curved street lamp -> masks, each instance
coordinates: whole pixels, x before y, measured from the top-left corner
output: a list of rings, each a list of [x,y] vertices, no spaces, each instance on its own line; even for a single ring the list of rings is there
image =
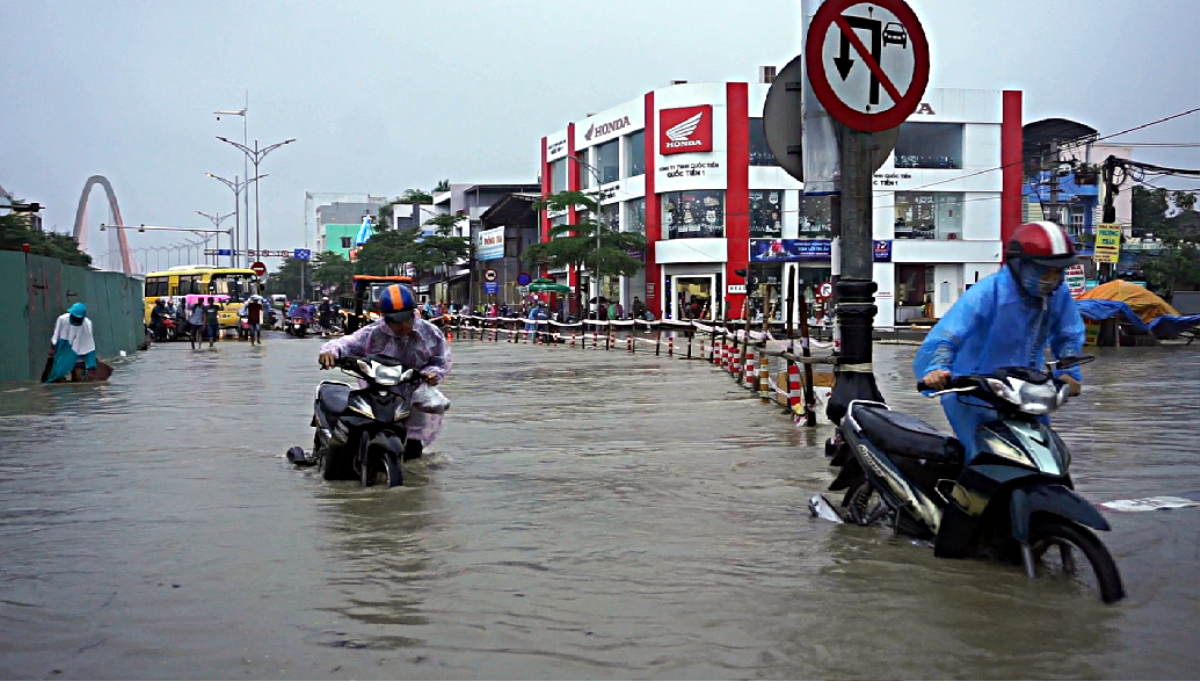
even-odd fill
[[[256,178],[259,174],[258,168],[260,164],[271,151],[296,141],[295,137],[260,149],[258,140],[256,138],[254,148],[250,149],[246,144],[238,143],[217,135],[217,139],[237,148],[242,151],[245,156],[254,165]],[[260,212],[261,208],[259,198],[258,183],[255,183],[255,231],[256,235],[255,250],[261,252]]]

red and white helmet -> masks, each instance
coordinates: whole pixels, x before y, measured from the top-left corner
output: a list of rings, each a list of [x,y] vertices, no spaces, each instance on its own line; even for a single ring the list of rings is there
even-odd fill
[[[1067,267],[1077,262],[1077,256],[1071,239],[1061,227],[1051,222],[1043,221],[1023,224],[1016,229],[1007,244],[1006,251],[1006,259],[1025,258],[1042,265],[1053,267]]]

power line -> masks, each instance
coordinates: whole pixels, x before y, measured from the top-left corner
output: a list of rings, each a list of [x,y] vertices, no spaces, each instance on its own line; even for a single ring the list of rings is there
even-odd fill
[[[1064,145],[1064,147],[1078,146],[1082,144],[1088,144],[1120,136],[1128,133],[1146,128],[1194,113],[1200,112],[1200,107],[1198,107],[1169,116],[1147,123],[1115,133],[1084,142],[1078,142],[1071,144]]]

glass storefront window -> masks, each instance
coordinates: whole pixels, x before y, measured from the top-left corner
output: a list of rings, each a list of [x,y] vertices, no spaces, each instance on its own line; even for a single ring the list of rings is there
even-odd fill
[[[960,239],[962,231],[963,194],[958,192],[896,192],[895,197],[895,206],[894,239],[921,239],[954,240]]]
[[[593,165],[589,157],[590,148],[589,149],[579,150],[574,155],[583,163],[576,163],[577,170],[579,174],[580,185],[581,189],[585,190],[591,188],[594,183],[593,176],[593,171],[588,167],[588,163]]]
[[[816,238],[827,239],[832,238],[832,196],[822,195],[810,196],[806,195],[802,199],[802,208],[799,223],[799,238]]]
[[[779,190],[751,190],[749,194],[750,208],[750,238],[779,238],[782,234],[783,192]]]
[[[605,184],[618,181],[620,177],[619,155],[620,149],[620,139],[616,139],[599,145],[593,149],[592,162],[599,174],[601,183]]]
[[[606,226],[609,230],[619,231],[619,203],[612,203],[602,205],[599,212],[601,217],[600,222]]]
[[[644,131],[638,131],[631,134],[627,137],[626,155],[627,159],[627,177],[642,176],[645,172],[645,160]]]
[[[690,238],[720,238],[724,236],[724,190],[693,190],[689,191],[665,193],[661,195],[664,228],[668,233],[667,239]]]
[[[561,192],[567,190],[567,169],[566,165],[567,159],[561,158],[550,163],[550,191],[552,194]]]
[[[764,126],[762,118],[753,118],[749,118],[749,152],[750,156],[749,165],[754,166],[779,166],[778,162],[767,143]]]
[[[961,169],[963,165],[963,124],[951,123],[915,123],[907,122],[901,124],[897,143],[895,149],[895,168]]]
[[[625,202],[626,210],[625,221],[622,225],[622,231],[636,232],[644,235],[646,231],[645,198],[640,198]]]

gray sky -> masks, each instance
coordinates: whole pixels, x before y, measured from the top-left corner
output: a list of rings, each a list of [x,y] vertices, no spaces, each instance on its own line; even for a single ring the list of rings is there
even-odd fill
[[[94,173],[111,179],[127,223],[209,226],[194,210],[230,212],[233,194],[203,172],[231,177],[243,169],[239,153],[213,137],[241,138],[240,119],[214,120],[215,108],[240,108],[247,89],[250,97],[250,139],[267,144],[296,136],[298,142],[272,153],[261,166],[263,247],[277,249],[303,245],[303,191],[356,191],[395,196],[408,187],[430,188],[441,177],[457,182],[535,181],[540,138],[587,113],[618,104],[675,79],[695,81],[755,80],[758,64],[783,64],[800,49],[800,0],[604,0],[364,2],[159,1],[87,2],[0,0],[0,93],[0,185],[21,197],[47,204],[46,224],[68,232],[83,182]],[[1083,121],[1108,134],[1200,105],[1200,0],[910,0],[930,40],[933,62],[930,86],[1025,90],[1025,121],[1058,115]],[[1129,142],[1200,142],[1200,113],[1128,135]],[[1200,169],[1200,149],[1138,149],[1137,159]],[[90,205],[91,243],[103,243],[95,226],[108,217],[104,201],[96,195]],[[177,242],[183,235],[133,234],[135,246]]]

